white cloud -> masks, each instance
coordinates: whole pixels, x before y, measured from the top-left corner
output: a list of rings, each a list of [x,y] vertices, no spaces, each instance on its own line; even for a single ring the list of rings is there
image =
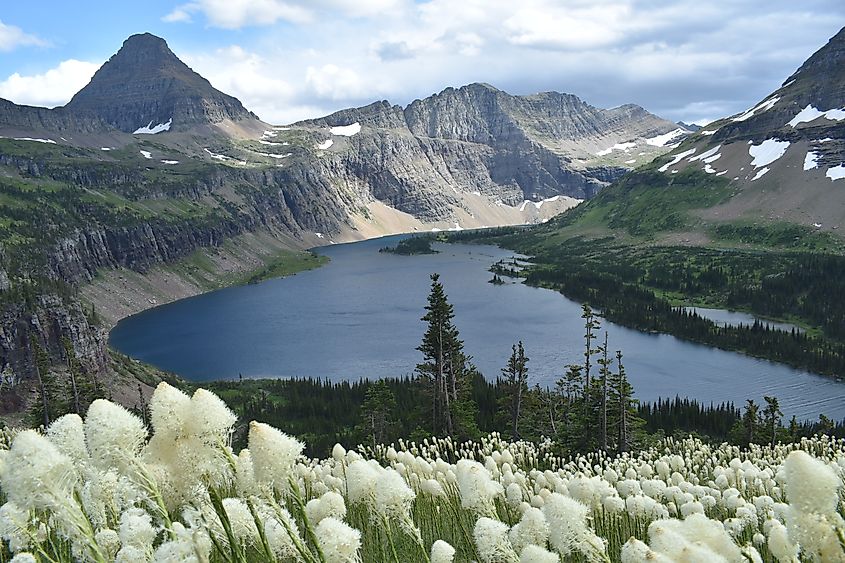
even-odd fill
[[[409,0],[195,0],[178,6],[161,19],[167,22],[190,22],[192,13],[202,13],[212,26],[228,29],[238,29],[249,26],[269,26],[281,21],[299,24],[314,22],[319,17],[332,17],[338,14],[354,18],[362,18],[381,17],[388,14],[399,15],[409,4]]]
[[[354,70],[347,68],[341,68],[334,64],[327,64],[318,68],[312,67],[307,67],[305,78],[306,85],[313,91],[318,99],[341,100],[365,96],[371,91],[360,77]]]
[[[20,46],[47,46],[46,42],[34,35],[28,34],[24,32],[18,27],[6,24],[0,21],[0,51],[7,52],[11,51]]]
[[[238,29],[245,26],[269,26],[281,21],[296,23],[304,23],[312,20],[313,14],[309,8],[299,5],[295,2],[289,2],[281,0],[199,0],[178,6],[163,19],[172,22],[179,21],[183,22],[191,19],[191,14],[199,12],[203,14],[211,26],[229,29]]]
[[[19,104],[53,107],[67,103],[74,94],[88,83],[100,64],[71,59],[61,62],[58,66],[40,74],[22,76],[18,73],[13,74],[0,83],[0,97],[7,99]]]
[[[188,10],[182,7],[178,7],[166,15],[161,18],[163,22],[171,23],[175,23],[179,22],[184,23],[188,23],[192,21],[192,18]]]

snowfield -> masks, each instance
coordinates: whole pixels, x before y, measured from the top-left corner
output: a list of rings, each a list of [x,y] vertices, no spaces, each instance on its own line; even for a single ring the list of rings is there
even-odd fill
[[[610,155],[612,151],[616,150],[625,152],[637,146],[637,142],[628,142],[626,143],[618,143],[607,149],[599,151],[595,154],[598,156],[605,156]]]
[[[646,143],[653,146],[662,147],[670,143],[679,137],[688,133],[688,131],[682,128],[678,128],[665,134],[646,139]]]
[[[329,139],[327,140],[322,142],[316,145],[316,148],[322,150],[326,150],[330,148],[333,144],[333,140]]]
[[[542,207],[544,203],[557,201],[561,196],[554,196],[549,198],[544,199],[538,202],[536,202],[529,200],[524,200],[520,206],[519,209],[520,212],[523,212],[529,204],[534,206],[538,211]]]
[[[330,131],[332,135],[343,136],[347,136],[349,137],[353,136],[361,131],[361,127],[360,123],[356,122],[349,125],[343,126],[339,126],[331,127]]]
[[[746,120],[755,115],[759,112],[760,113],[764,112],[772,108],[780,99],[779,97],[774,97],[761,103],[745,112],[739,116],[732,119],[735,122],[741,122]]]
[[[786,151],[790,145],[790,141],[782,141],[774,139],[767,139],[759,145],[749,145],[749,154],[753,159],[751,163],[756,169],[770,164],[779,159]]]
[[[811,105],[808,105],[802,110],[791,120],[787,124],[794,128],[801,123],[810,122],[822,117],[832,121],[837,121],[845,119],[845,108],[841,109],[833,109],[825,111],[821,111]]]
[[[33,138],[27,137],[24,137],[20,138],[14,138],[14,140],[21,141],[27,141],[38,142],[48,144],[56,144],[55,140],[49,139]]]
[[[668,168],[677,164],[684,158],[695,153],[696,149],[697,148],[693,148],[676,155],[667,163],[662,166],[658,169],[661,172],[667,172]]]
[[[803,166],[803,170],[806,171],[818,168],[818,162],[819,154],[812,151],[810,151],[806,154]]]
[[[153,121],[150,121],[148,125],[137,129],[132,134],[155,134],[166,131],[170,130],[172,122],[172,118],[165,123],[159,124],[153,126]]]
[[[768,167],[763,167],[765,168],[760,169],[752,179],[751,177],[751,181],[753,181],[757,180],[762,177],[770,170]]]
[[[834,181],[842,179],[845,179],[845,165],[841,165],[829,168],[826,173],[826,177],[830,178],[833,182]]]

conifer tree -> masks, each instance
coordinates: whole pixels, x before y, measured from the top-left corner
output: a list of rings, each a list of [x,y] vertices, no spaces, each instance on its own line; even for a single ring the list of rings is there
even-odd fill
[[[608,355],[608,335],[606,330],[605,332],[604,344],[600,346],[597,350],[600,356],[596,363],[599,365],[599,380],[595,391],[599,430],[599,445],[602,451],[608,451],[608,381],[611,374],[610,367],[613,361]]]
[[[609,385],[609,400],[611,407],[610,418],[615,426],[616,432],[616,447],[618,454],[628,451],[631,446],[635,414],[633,396],[633,387],[628,381],[622,359],[622,350],[616,350],[616,372],[612,374]]]
[[[431,274],[432,283],[426,307],[426,314],[420,319],[428,323],[421,345],[416,349],[423,353],[424,361],[416,366],[417,377],[426,385],[430,394],[432,423],[432,433],[453,435],[456,429],[455,416],[459,416],[462,426],[473,426],[477,414],[469,394],[472,378],[475,372],[469,363],[469,358],[463,353],[463,343],[459,337],[459,332],[452,322],[454,315],[453,309],[439,280],[439,274]],[[472,433],[472,428],[463,428],[462,432]]]
[[[502,369],[503,378],[502,382],[506,390],[504,397],[510,419],[511,432],[513,439],[520,439],[519,425],[523,407],[523,400],[528,391],[527,381],[528,377],[527,363],[530,359],[525,356],[522,340],[512,347],[512,352],[506,367]]]
[[[776,397],[768,396],[764,396],[766,406],[763,411],[763,418],[770,445],[774,447],[777,440],[777,429],[781,426],[780,421],[783,414],[779,407],[779,402]]]
[[[748,444],[754,443],[756,437],[756,429],[759,423],[759,408],[753,400],[749,399],[746,402],[745,411],[742,418],[742,425],[744,433],[744,441]]]
[[[50,369],[50,358],[33,334],[30,338],[31,353],[34,361],[37,390],[37,401],[30,407],[29,414],[31,421],[34,425],[42,425],[47,426],[57,417],[65,413],[60,386],[55,376]]]
[[[361,409],[364,423],[367,432],[371,437],[373,447],[386,441],[388,431],[397,407],[396,399],[393,392],[384,380],[378,380],[367,389]]]

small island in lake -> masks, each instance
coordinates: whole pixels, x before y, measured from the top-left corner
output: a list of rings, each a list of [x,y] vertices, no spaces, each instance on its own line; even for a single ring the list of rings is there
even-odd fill
[[[432,239],[425,236],[414,236],[401,241],[394,247],[383,247],[378,252],[386,252],[404,255],[435,254],[439,252],[431,248]]]

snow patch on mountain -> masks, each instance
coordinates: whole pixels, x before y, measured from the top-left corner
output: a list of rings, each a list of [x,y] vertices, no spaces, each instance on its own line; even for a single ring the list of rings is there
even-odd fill
[[[675,155],[669,162],[657,169],[661,172],[667,172],[668,168],[677,164],[684,158],[692,154],[696,151],[696,147]]]
[[[228,158],[224,155],[220,154],[216,154],[204,147],[204,151],[208,153],[213,159],[220,160],[222,161],[227,159]]]
[[[561,196],[554,196],[549,198],[544,199],[538,202],[528,200],[524,200],[520,206],[519,209],[520,212],[524,211],[527,205],[533,205],[538,211],[542,207],[544,203],[557,201]]]
[[[14,140],[21,141],[27,141],[38,142],[48,144],[56,144],[55,140],[49,139],[34,138],[26,137],[23,137],[19,138],[14,138]]]
[[[647,144],[658,147],[663,147],[679,137],[688,133],[687,129],[679,128],[665,134],[646,139]]]
[[[830,178],[832,182],[841,179],[845,179],[845,165],[840,165],[838,166],[829,168],[826,173],[826,177]]]
[[[606,156],[610,154],[613,150],[617,150],[625,152],[637,146],[637,142],[628,142],[626,143],[618,143],[607,149],[599,151],[595,154],[598,156]]]
[[[172,118],[165,123],[158,124],[153,127],[153,121],[150,121],[148,125],[137,129],[132,134],[155,134],[166,131],[170,130],[172,122]]]
[[[739,116],[732,119],[735,122],[741,122],[746,120],[753,116],[758,112],[762,113],[772,108],[780,99],[780,97],[773,97],[748,110]]]
[[[152,158],[151,153],[150,151],[140,150],[140,154],[146,159],[150,159]]]
[[[716,147],[710,149],[699,155],[690,158],[688,162],[693,162],[697,161],[702,160],[706,162],[710,162],[708,159],[718,154],[720,149],[721,149],[721,145],[717,145]]]
[[[329,148],[333,145],[333,140],[329,139],[327,140],[322,142],[316,145],[316,148],[321,150],[325,150]]]
[[[761,169],[757,172],[757,174],[750,180],[753,181],[757,180],[763,176],[770,170],[768,167],[765,167]]]
[[[353,136],[361,131],[361,127],[360,123],[356,122],[345,126],[341,126],[331,127],[330,131],[332,135],[342,136],[346,136],[350,137]]]
[[[790,141],[782,141],[774,139],[768,139],[763,141],[760,145],[749,145],[749,154],[753,159],[751,163],[756,169],[772,163],[780,158],[786,151],[790,145]]]
[[[824,117],[829,120],[833,121],[837,121],[845,119],[845,108],[841,109],[832,109],[825,111],[821,111],[809,104],[803,109],[791,120],[787,124],[795,128],[798,124],[806,122],[811,122],[821,117]]]
[[[803,166],[803,170],[806,171],[818,168],[818,159],[820,155],[817,152],[810,151],[806,154]]]

